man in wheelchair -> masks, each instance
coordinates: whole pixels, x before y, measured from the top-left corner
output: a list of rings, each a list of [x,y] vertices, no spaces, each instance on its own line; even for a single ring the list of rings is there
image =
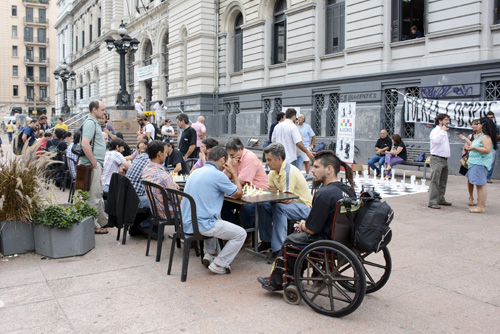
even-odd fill
[[[287,236],[281,249],[269,278],[259,277],[257,279],[264,289],[270,291],[277,291],[283,289],[283,270],[283,254],[285,245],[307,245],[319,240],[330,240],[331,236],[332,228],[337,202],[344,198],[351,197],[355,197],[353,175],[352,169],[337,157],[334,152],[325,150],[317,153],[315,159],[312,170],[314,186],[321,186],[314,196],[310,213],[307,219],[299,221],[295,225],[295,231],[297,232]],[[346,177],[349,182],[350,186],[341,182],[337,176],[340,171],[340,167],[344,168],[346,173]],[[288,257],[287,264],[288,274],[293,275],[293,270],[296,257]]]

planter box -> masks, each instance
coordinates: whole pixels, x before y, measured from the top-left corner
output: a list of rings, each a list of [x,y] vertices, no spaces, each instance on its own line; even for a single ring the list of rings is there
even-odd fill
[[[78,224],[73,224],[73,229],[67,229],[49,228],[43,225],[35,225],[34,229],[35,249],[35,253],[52,258],[59,258],[77,256],[85,254],[95,247],[94,220],[92,217],[88,217]]]
[[[33,224],[29,224],[21,221],[13,221],[9,222],[0,222],[0,252],[6,256],[8,255],[21,254],[35,250],[35,246],[33,232]]]

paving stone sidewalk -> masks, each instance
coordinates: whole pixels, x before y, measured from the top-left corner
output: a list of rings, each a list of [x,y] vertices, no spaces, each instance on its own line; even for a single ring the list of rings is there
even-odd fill
[[[390,198],[386,200],[396,211],[392,225],[394,236],[390,246],[393,264],[392,276],[386,286],[376,293],[366,296],[361,306],[351,315],[338,319],[317,314],[302,301],[297,307],[286,304],[281,293],[268,293],[261,288],[255,277],[269,274],[272,265],[241,250],[235,261],[231,275],[219,276],[210,273],[191,252],[187,282],[180,283],[181,252],[176,250],[171,276],[166,276],[170,240],[165,240],[160,263],[155,262],[156,241],[152,243],[150,257],[145,257],[146,239],[129,237],[125,246],[116,241],[116,228],[106,235],[96,235],[96,248],[84,256],[57,260],[46,259],[34,253],[0,259],[0,332],[5,333],[369,333],[495,333],[500,327],[500,205],[500,180],[488,185],[487,211],[483,214],[468,213],[465,177],[450,175],[446,199],[454,204],[439,210],[427,209],[427,193]],[[67,201],[67,193],[54,192],[61,202]]]

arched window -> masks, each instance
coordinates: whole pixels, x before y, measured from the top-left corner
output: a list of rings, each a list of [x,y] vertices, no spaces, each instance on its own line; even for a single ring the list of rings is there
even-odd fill
[[[128,92],[130,95],[130,101],[134,101],[134,71],[135,53],[131,52],[129,52],[127,58],[128,56],[127,63],[127,72],[128,84],[127,82],[128,88]]]
[[[286,0],[278,0],[275,5],[273,17],[273,64],[277,64],[282,63],[286,60],[286,15],[284,12],[287,8]]]
[[[168,49],[169,37],[168,33],[166,33],[163,39],[162,44],[162,71],[164,78],[166,86],[166,92],[165,96],[168,97],[169,85],[169,69],[168,65],[169,59],[169,51]]]
[[[152,43],[149,41],[148,41],[144,49],[143,56],[143,64],[144,66],[151,65],[152,63]]]
[[[241,13],[237,17],[235,22],[234,35],[234,72],[240,72],[243,68],[243,32],[241,27],[243,24],[243,17]]]

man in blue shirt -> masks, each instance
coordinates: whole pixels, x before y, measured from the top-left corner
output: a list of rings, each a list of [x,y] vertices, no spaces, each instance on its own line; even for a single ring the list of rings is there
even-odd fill
[[[39,128],[39,124],[37,120],[32,120],[30,124],[30,125],[25,128],[24,127],[22,139],[23,141],[23,146],[28,140],[28,146],[32,146],[36,139],[36,134]]]
[[[222,207],[225,195],[237,198],[242,198],[242,188],[232,165],[228,164],[228,155],[226,149],[216,145],[210,152],[204,167],[195,170],[187,180],[184,192],[192,196],[196,204],[197,220],[200,234],[213,238],[205,240],[205,254],[202,262],[212,272],[218,274],[230,273],[230,265],[244,243],[246,236],[246,231],[241,227],[218,218]],[[193,233],[191,217],[191,209],[189,201],[183,200],[181,204],[183,223],[185,233]],[[213,257],[216,250],[216,238],[228,241],[217,257]],[[221,171],[224,170],[232,176],[233,182]]]
[[[315,134],[310,125],[305,122],[305,116],[302,114],[298,114],[298,126],[299,130],[302,135],[302,142],[304,146],[310,150],[313,148],[316,138]],[[310,169],[310,160],[308,156],[304,152],[297,150],[298,155],[302,157],[306,173],[308,176]],[[301,166],[297,166],[300,171]]]

